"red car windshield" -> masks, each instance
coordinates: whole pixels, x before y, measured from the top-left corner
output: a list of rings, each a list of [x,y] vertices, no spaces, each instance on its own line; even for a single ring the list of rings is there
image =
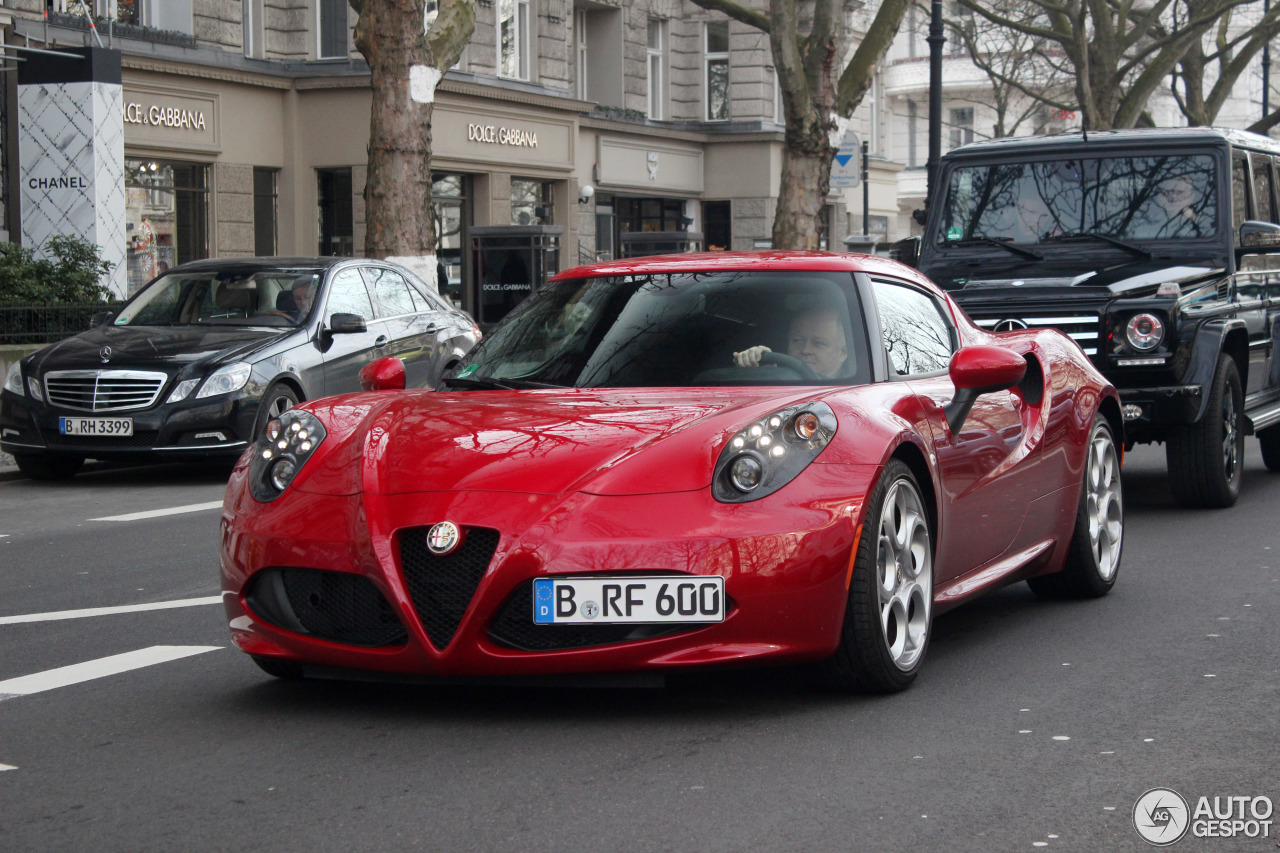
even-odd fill
[[[850,273],[781,270],[650,274],[569,279],[553,282],[532,296],[486,337],[464,366],[444,381],[450,387],[536,386],[607,387],[669,387],[753,385],[849,384],[868,381],[870,374],[865,329],[853,279]]]

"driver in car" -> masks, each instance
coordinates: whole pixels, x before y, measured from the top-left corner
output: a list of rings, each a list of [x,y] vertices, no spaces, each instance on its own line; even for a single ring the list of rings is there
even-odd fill
[[[848,354],[843,327],[837,314],[830,310],[813,310],[794,315],[789,326],[787,354],[803,363],[823,378],[835,378],[848,372],[843,368]],[[739,367],[760,367],[761,356],[772,351],[768,346],[758,345],[733,354],[734,364]]]

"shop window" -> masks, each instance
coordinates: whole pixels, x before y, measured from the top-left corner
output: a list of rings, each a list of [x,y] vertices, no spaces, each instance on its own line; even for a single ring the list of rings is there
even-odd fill
[[[718,21],[705,23],[705,68],[706,120],[711,121],[720,121],[729,119],[729,25],[727,21]]]
[[[437,291],[460,307],[463,300],[463,251],[467,218],[467,185],[466,176],[459,174],[435,174],[433,178],[432,198],[436,233],[436,254],[438,262],[443,267],[444,279],[437,281]]]
[[[347,0],[318,0],[317,12],[318,58],[346,58],[348,54],[349,36]]]
[[[552,192],[551,182],[522,179],[511,179],[511,224],[522,225],[541,225],[552,224],[553,215]]]
[[[352,177],[350,168],[318,170],[319,224],[319,254],[323,256],[352,256],[354,252],[354,217],[352,193]]]
[[[647,42],[647,115],[649,119],[660,120],[665,119],[666,83],[664,51],[666,24],[665,20],[650,17],[648,21]]]
[[[710,201],[703,203],[703,229],[707,251],[722,251],[731,249],[732,245],[731,220],[731,203],[727,201]]]
[[[126,189],[127,275],[129,292],[133,293],[148,281],[177,264],[208,257],[208,196],[207,167],[203,165],[126,158]]]
[[[636,232],[662,232],[684,230],[689,225],[689,219],[685,214],[685,201],[680,199],[646,198],[616,198],[614,203],[618,229],[621,233]]]
[[[277,254],[278,236],[278,194],[277,190],[278,170],[266,168],[255,167],[253,171],[254,198],[253,202],[254,218],[254,253],[258,256],[273,256]]]
[[[528,0],[497,0],[498,72],[500,76],[522,80],[530,80],[530,13]]]

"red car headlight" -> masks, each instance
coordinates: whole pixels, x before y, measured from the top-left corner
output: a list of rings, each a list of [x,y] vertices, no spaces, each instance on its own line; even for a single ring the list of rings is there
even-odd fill
[[[775,492],[793,479],[813,461],[835,434],[837,425],[833,411],[825,403],[804,403],[781,410],[753,422],[734,434],[721,452],[713,473],[713,493],[717,500],[729,503],[741,503],[759,499]]]
[[[325,437],[326,431],[320,420],[312,413],[304,410],[290,409],[268,423],[252,448],[249,467],[249,482],[251,494],[259,502],[269,502],[282,494]]]

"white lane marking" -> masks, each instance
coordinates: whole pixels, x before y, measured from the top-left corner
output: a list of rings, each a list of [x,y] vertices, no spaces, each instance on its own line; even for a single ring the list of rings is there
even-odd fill
[[[97,616],[149,611],[221,603],[222,595],[215,596],[131,605],[124,605],[31,614],[0,617],[0,625],[62,620]]]
[[[0,682],[0,701],[18,696],[29,695],[175,660],[223,648],[219,646],[154,646],[147,648],[15,678]]]
[[[19,767],[4,764],[0,764],[0,772],[11,770],[15,770]]]
[[[222,500],[162,509],[138,512],[114,516],[89,519],[91,521],[130,521],[220,508],[223,504]]]

